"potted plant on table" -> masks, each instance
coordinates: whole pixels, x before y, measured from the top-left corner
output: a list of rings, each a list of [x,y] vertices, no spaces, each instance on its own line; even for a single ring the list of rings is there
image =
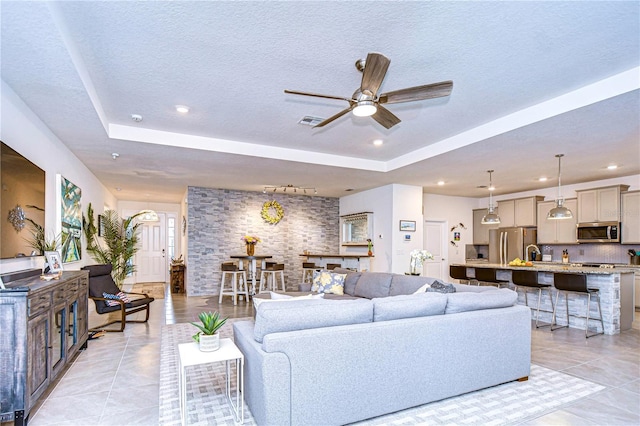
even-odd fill
[[[218,312],[201,312],[199,315],[200,323],[191,322],[191,324],[198,328],[200,331],[191,337],[198,343],[201,351],[208,352],[218,350],[220,346],[220,339],[218,331],[226,322],[228,318],[221,319]]]
[[[433,259],[433,255],[425,250],[415,249],[410,254],[410,275],[420,275],[420,272],[418,272],[418,268],[421,268],[424,261],[429,259]]]

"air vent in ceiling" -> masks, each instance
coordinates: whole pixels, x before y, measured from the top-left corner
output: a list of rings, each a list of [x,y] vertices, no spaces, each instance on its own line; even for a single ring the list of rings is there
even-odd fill
[[[314,126],[324,121],[324,118],[317,117],[311,116],[305,116],[297,123],[305,125]]]

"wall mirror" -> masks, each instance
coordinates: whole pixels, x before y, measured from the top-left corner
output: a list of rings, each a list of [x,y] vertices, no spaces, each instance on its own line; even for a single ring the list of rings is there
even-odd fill
[[[367,246],[367,239],[372,239],[373,227],[373,213],[369,212],[361,212],[363,213],[358,213],[341,216],[341,243],[343,246],[348,245]]]
[[[25,218],[32,220],[44,228],[45,218],[45,172],[3,142],[0,143],[0,258],[12,258],[26,256],[30,256],[33,250],[26,240],[31,237],[31,225]]]

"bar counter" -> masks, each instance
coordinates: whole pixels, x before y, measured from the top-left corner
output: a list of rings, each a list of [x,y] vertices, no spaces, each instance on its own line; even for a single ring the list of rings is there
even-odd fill
[[[308,253],[299,255],[306,258],[306,261],[313,262],[322,267],[326,267],[327,263],[336,263],[341,264],[343,268],[351,268],[360,271],[367,271],[371,269],[371,258],[375,256],[370,256],[366,253],[360,254],[355,253],[345,254],[319,253]]]
[[[558,272],[579,273],[586,274],[588,287],[599,289],[599,293],[604,325],[604,334],[612,335],[631,328],[635,313],[634,292],[634,272],[640,273],[640,269],[631,266],[610,268],[586,267],[579,265],[534,262],[534,266],[511,266],[502,264],[482,263],[475,263],[453,264],[453,266],[466,266],[468,276],[475,277],[475,269],[484,268],[495,268],[498,279],[509,280],[509,286],[513,288],[511,281],[511,270],[534,270],[538,272],[538,279],[540,283],[553,285],[553,273]],[[587,299],[584,295],[569,293],[569,327],[585,330],[586,319],[572,316],[576,315],[585,316]],[[540,310],[540,321],[550,323],[552,316],[552,307],[547,294],[543,294]],[[557,308],[556,320],[559,325],[566,325],[566,310],[563,296],[560,296],[560,302]],[[592,319],[597,316],[596,304],[592,301],[591,307],[589,329],[601,331],[601,326],[599,321]],[[524,287],[520,287],[518,291],[518,303],[525,305],[524,292]],[[532,319],[535,314],[535,304],[538,300],[533,291],[529,290],[530,294],[534,296],[529,306],[532,307]],[[555,291],[553,291],[553,299],[555,304]]]

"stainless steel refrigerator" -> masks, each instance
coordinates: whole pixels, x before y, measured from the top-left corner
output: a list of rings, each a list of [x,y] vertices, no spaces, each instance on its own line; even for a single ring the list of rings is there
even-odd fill
[[[516,258],[527,260],[525,250],[528,245],[536,243],[537,232],[536,228],[512,227],[507,228],[489,229],[489,263],[506,264]]]

